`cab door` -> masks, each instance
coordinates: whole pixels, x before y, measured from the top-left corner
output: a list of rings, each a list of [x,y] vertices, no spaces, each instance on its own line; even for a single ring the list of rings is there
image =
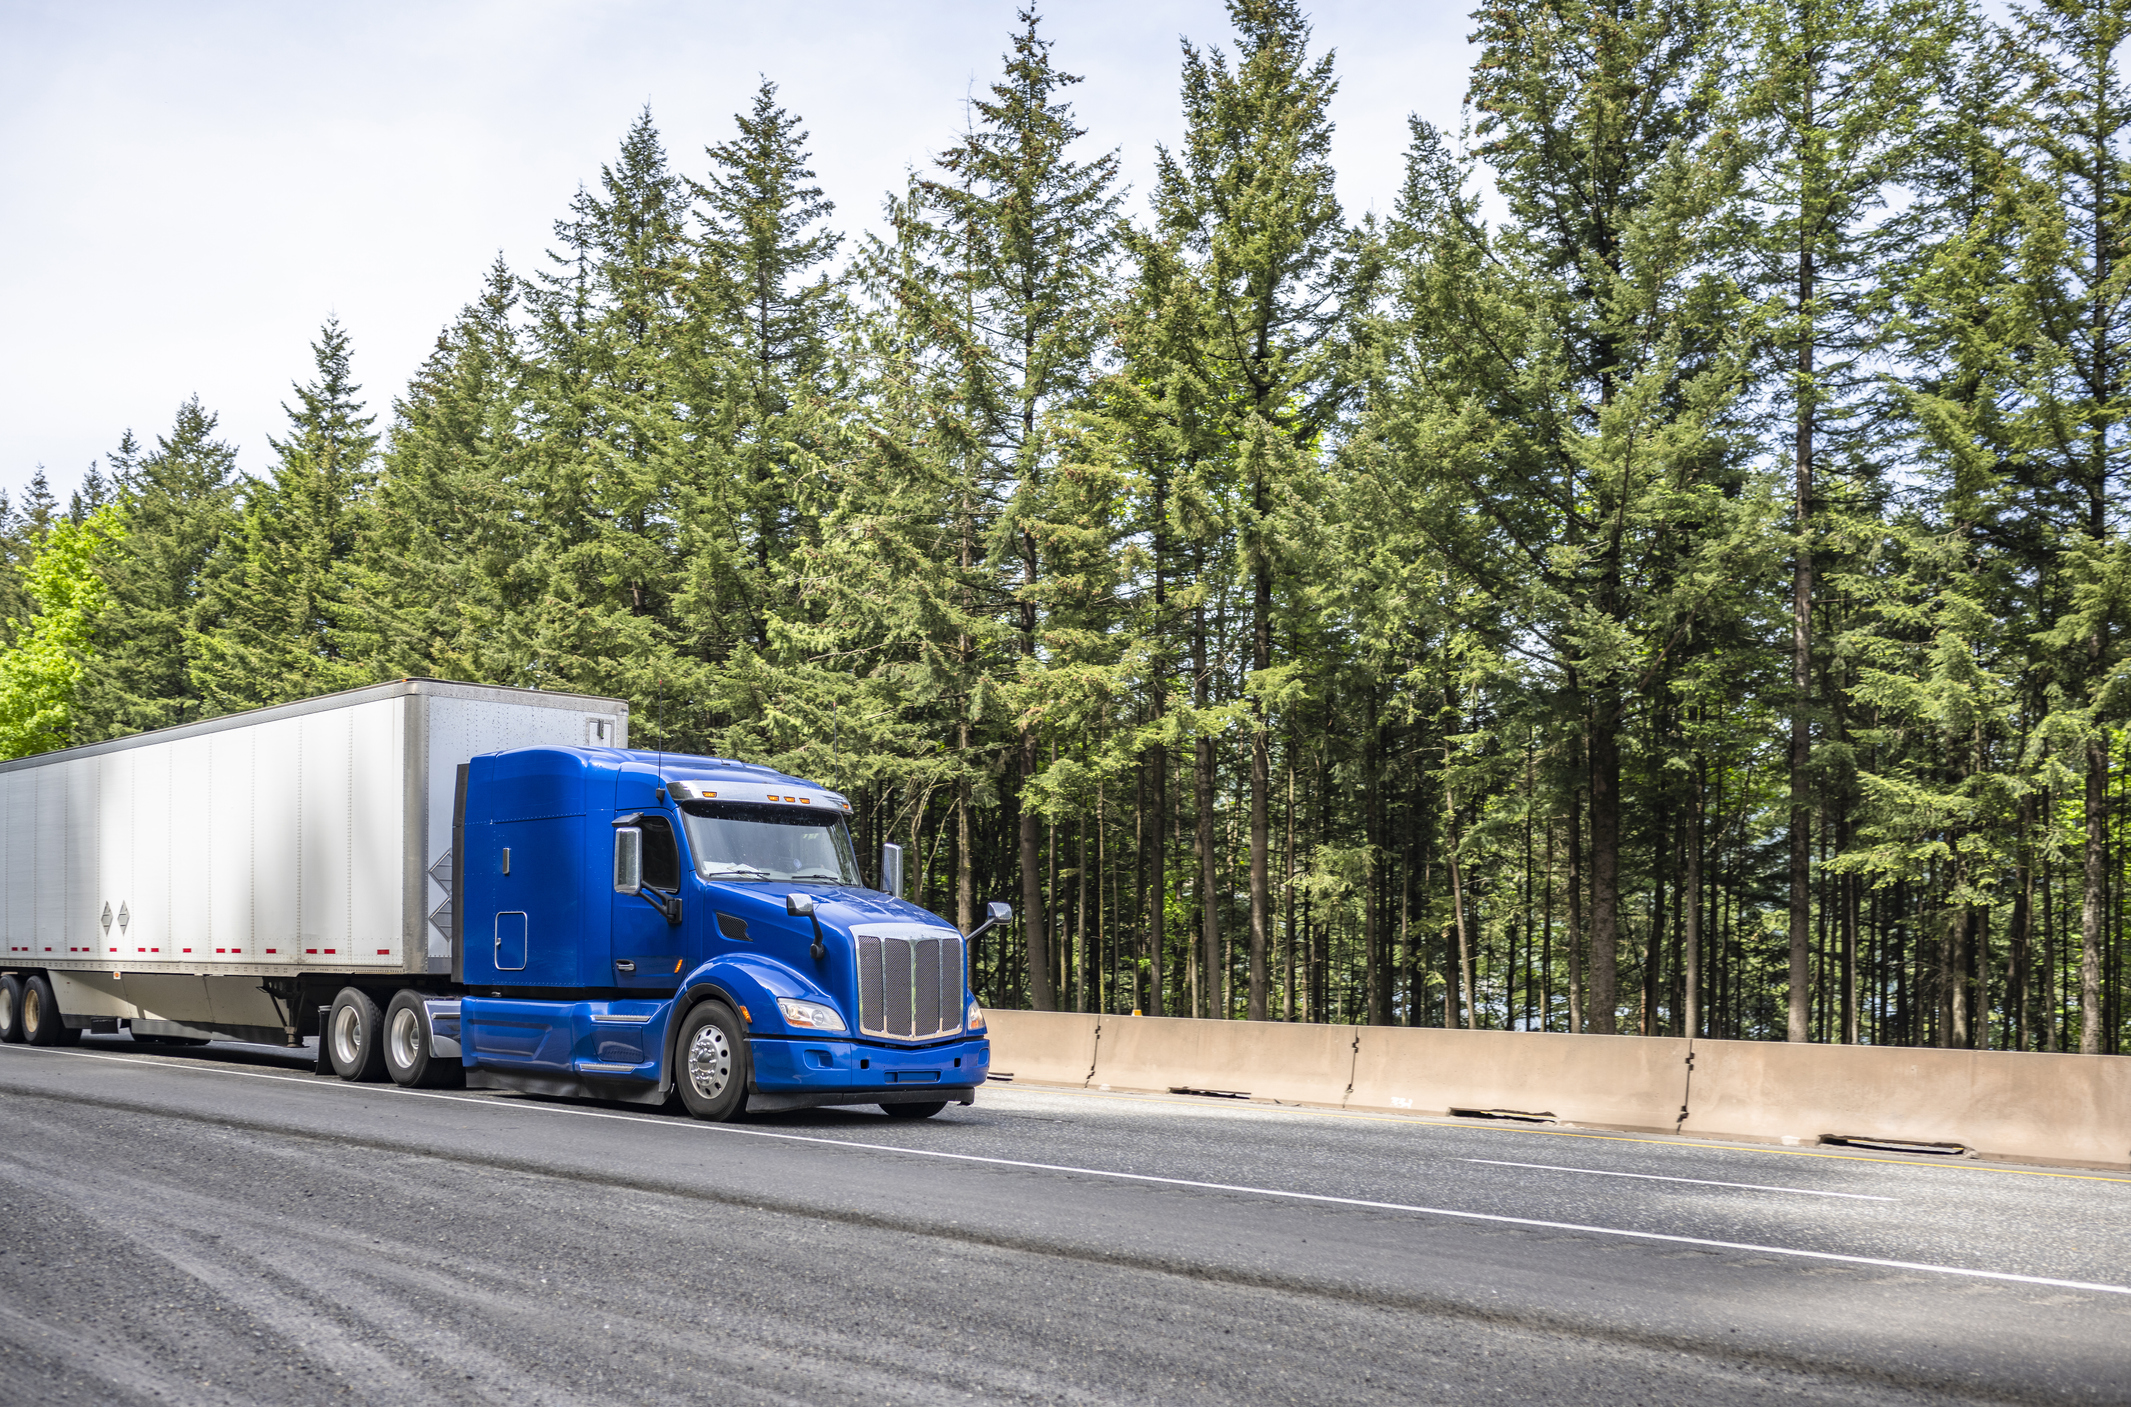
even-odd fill
[[[612,985],[629,991],[670,992],[676,989],[687,966],[691,965],[692,948],[686,937],[698,916],[684,913],[682,924],[672,924],[653,901],[654,894],[672,904],[679,904],[684,873],[679,839],[669,816],[649,810],[632,821],[642,834],[642,894],[612,893]]]

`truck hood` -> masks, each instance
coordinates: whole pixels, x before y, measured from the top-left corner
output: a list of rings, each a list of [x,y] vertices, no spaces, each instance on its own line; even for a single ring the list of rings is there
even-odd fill
[[[860,886],[827,885],[816,882],[763,882],[741,883],[709,881],[704,885],[714,904],[723,911],[777,929],[810,930],[806,920],[787,915],[784,896],[791,893],[808,893],[816,899],[816,916],[825,928],[848,936],[854,928],[881,922],[915,923],[957,932],[953,922],[907,901]]]

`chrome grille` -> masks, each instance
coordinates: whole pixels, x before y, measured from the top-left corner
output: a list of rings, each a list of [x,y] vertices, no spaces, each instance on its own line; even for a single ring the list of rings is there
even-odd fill
[[[856,938],[860,1028],[862,1034],[921,1040],[961,1030],[965,946],[959,936],[887,937],[860,933]]]

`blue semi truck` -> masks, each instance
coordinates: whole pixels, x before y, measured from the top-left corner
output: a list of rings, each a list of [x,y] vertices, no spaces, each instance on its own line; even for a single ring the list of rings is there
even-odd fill
[[[1000,903],[971,935],[900,898],[900,851],[883,846],[881,889],[863,883],[842,795],[775,770],[738,761],[627,749],[628,706],[619,700],[425,680],[405,680],[0,765],[1,1039],[56,1044],[97,1029],[162,1043],[231,1039],[298,1045],[315,1033],[319,1068],[347,1079],[466,1085],[651,1104],[676,1100],[699,1119],[822,1105],[878,1104],[893,1116],[921,1118],[972,1098],[988,1072],[989,1041],[967,977],[970,941],[1011,912]]]
[[[967,982],[967,939],[931,913],[862,883],[841,796],[777,771],[711,758],[579,747],[524,749],[475,757],[466,766],[456,809],[454,917],[463,997],[433,1007],[429,1028],[449,1036],[453,1020],[469,1084],[660,1103],[671,1089],[696,1118],[727,1119],[744,1110],[877,1102],[890,1114],[920,1118],[973,1097],[990,1061],[984,1019]],[[340,1049],[346,1003],[327,1015],[329,1054],[344,1074],[357,1055]],[[402,1042],[418,1038],[421,1023],[402,1021]],[[424,1057],[402,1044],[402,1067]]]

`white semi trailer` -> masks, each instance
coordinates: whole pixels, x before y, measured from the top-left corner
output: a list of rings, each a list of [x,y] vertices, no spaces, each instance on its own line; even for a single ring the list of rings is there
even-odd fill
[[[318,1007],[346,987],[443,992],[452,986],[452,825],[460,767],[473,755],[529,747],[626,747],[629,705],[614,699],[411,678],[0,764],[0,928],[8,1022],[52,1042],[127,1024],[136,1038],[182,1042],[229,1038],[297,1046],[318,1029]]]

